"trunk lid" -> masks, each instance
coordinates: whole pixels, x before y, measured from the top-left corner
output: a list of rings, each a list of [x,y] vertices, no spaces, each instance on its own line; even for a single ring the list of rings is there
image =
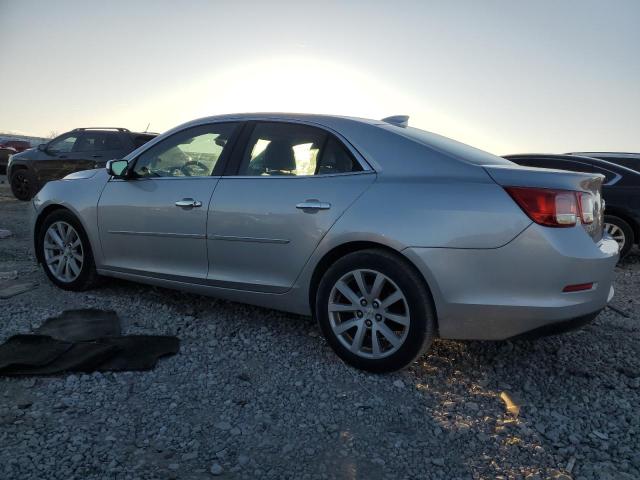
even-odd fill
[[[582,226],[592,238],[596,242],[600,241],[603,235],[604,202],[601,193],[604,176],[596,173],[582,173],[558,170],[520,166],[515,165],[488,165],[482,166],[496,183],[504,187],[531,187],[586,192],[592,193],[594,200],[594,221],[590,224],[582,224]]]

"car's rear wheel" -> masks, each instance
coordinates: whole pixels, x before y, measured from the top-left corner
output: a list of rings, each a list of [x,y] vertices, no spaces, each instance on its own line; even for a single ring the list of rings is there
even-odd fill
[[[91,288],[97,284],[97,276],[91,248],[86,234],[80,223],[72,213],[66,210],[55,210],[46,217],[38,233],[37,243],[39,250],[39,257],[42,262],[45,273],[54,284],[65,290],[80,291]]]
[[[37,180],[34,174],[28,170],[24,169],[18,169],[11,174],[10,183],[13,195],[19,200],[26,201],[30,200],[37,192]]]
[[[604,220],[604,230],[619,244],[620,252],[620,259],[624,258],[630,251],[635,241],[633,229],[631,227],[624,219],[613,215],[605,215]]]
[[[415,360],[429,346],[435,331],[435,316],[431,297],[422,278],[405,259],[383,250],[372,249],[355,252],[342,257],[326,271],[320,282],[315,306],[317,319],[328,342],[341,358],[355,367],[374,372],[383,372],[401,369]]]

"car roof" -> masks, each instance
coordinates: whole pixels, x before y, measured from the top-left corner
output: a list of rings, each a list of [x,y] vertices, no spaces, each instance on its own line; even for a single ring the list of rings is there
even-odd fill
[[[143,135],[156,136],[160,134],[154,132],[135,132],[125,128],[121,127],[79,127],[72,130],[74,132],[82,131],[101,132],[113,132],[128,133],[134,135]]]
[[[290,121],[298,121],[314,123],[330,128],[336,125],[336,123],[352,122],[373,125],[386,125],[385,121],[357,117],[323,114],[294,113],[278,112],[255,112],[251,113],[236,113],[219,115],[204,117],[190,121],[180,126],[181,128],[193,125],[197,125],[205,123],[227,121],[271,120]]]

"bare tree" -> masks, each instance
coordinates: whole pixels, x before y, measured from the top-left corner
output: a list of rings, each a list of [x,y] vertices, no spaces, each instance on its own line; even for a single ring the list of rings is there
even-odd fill
[[[58,136],[59,135],[58,131],[54,130],[51,130],[48,135],[48,138],[51,139],[52,139]]]

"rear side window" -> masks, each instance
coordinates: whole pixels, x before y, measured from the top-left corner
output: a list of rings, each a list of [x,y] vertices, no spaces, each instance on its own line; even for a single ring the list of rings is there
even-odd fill
[[[347,150],[343,144],[333,137],[329,137],[323,152],[318,163],[315,174],[319,175],[363,171],[360,165]]]
[[[152,135],[137,135],[134,139],[134,144],[135,148],[137,148],[143,145],[154,138],[156,138]]]
[[[122,143],[118,133],[116,132],[86,131],[86,132],[81,133],[74,147],[74,152],[99,152],[111,150],[117,150],[122,148]]]
[[[352,172],[361,170],[360,166],[346,149],[335,139],[319,128],[296,124],[260,122],[254,128],[245,149],[238,175],[243,176],[309,176]]]
[[[105,150],[118,150],[123,148],[122,138],[120,134],[116,132],[105,132],[105,142],[104,144]]]

